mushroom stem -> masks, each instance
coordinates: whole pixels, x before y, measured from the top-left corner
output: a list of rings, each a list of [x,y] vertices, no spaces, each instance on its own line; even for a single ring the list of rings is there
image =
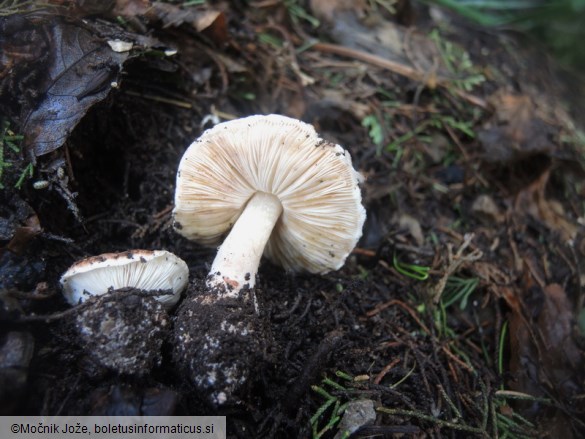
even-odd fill
[[[240,290],[245,287],[253,288],[255,284],[255,279],[262,254],[274,227],[283,210],[281,202],[276,196],[263,192],[256,192],[251,198],[225,240],[219,249],[212,265],[207,281],[207,285],[210,289],[214,289],[224,297],[238,297]]]

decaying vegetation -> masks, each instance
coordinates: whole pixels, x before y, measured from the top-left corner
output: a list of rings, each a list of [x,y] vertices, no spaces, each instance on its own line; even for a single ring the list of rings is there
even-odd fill
[[[358,437],[399,434],[409,437],[578,437],[584,434],[583,303],[584,218],[583,139],[570,95],[579,95],[579,86],[561,81],[548,57],[524,48],[509,34],[475,29],[438,8],[413,1],[278,0],[157,2],[126,0],[104,2],[53,0],[44,3],[0,1],[0,303],[0,406],[3,414],[226,414],[232,437]],[[148,374],[121,374],[95,361],[75,332],[75,319],[89,307],[69,308],[59,290],[59,277],[72,262],[85,256],[131,249],[168,249],[188,263],[192,279],[185,301],[202,289],[214,251],[180,238],[171,227],[175,174],[181,156],[193,139],[213,123],[247,115],[281,113],[313,124],[321,136],[350,150],[356,168],[366,176],[363,193],[368,216],[362,239],[342,270],[325,275],[290,275],[264,261],[256,284],[266,344],[252,365],[254,379],[226,407],[210,407],[174,359],[172,327],[163,343],[159,364]],[[233,358],[239,358],[238,344],[233,345]]]

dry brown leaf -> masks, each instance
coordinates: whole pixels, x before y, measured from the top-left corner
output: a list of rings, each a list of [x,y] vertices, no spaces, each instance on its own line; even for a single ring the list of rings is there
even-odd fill
[[[545,302],[543,309],[538,319],[538,327],[543,339],[543,346],[550,361],[548,365],[556,379],[562,382],[572,378],[574,374],[573,370],[580,366],[585,358],[583,352],[579,350],[572,337],[572,332],[575,321],[575,317],[572,306],[562,286],[558,284],[551,284],[544,288]]]
[[[322,97],[319,103],[325,107],[329,105],[342,110],[347,111],[356,117],[357,120],[361,120],[371,112],[370,106],[351,99],[347,99],[347,96],[342,91],[333,89],[324,89],[322,92]]]
[[[524,276],[523,290],[504,286],[500,291],[511,311],[508,317],[508,327],[510,350],[509,371],[513,378],[508,383],[509,388],[516,391],[539,397],[544,395],[544,390],[539,382],[539,363],[538,340],[532,330],[532,325],[527,316],[533,311],[526,307],[527,296],[532,290],[534,284],[531,276]],[[527,300],[532,303],[536,301]]]
[[[42,231],[39,218],[29,204],[17,195],[15,195],[4,200],[4,204],[0,206],[0,254],[5,250],[21,255],[23,254],[34,237]],[[1,241],[6,241],[3,246]]]
[[[397,221],[399,226],[401,230],[407,230],[416,243],[417,246],[420,247],[424,244],[424,238],[421,225],[419,221],[415,218],[407,214],[403,213],[399,215]]]
[[[548,124],[537,114],[535,104],[529,96],[496,93],[490,100],[490,104],[495,110],[494,117],[483,130],[478,133],[478,137],[484,149],[483,160],[494,163],[505,163],[531,156],[537,154],[552,154],[556,146],[551,139],[558,129]]]
[[[508,319],[508,325],[510,349],[509,371],[513,379],[509,380],[507,385],[510,389],[537,397],[544,396],[544,391],[538,383],[539,368],[538,361],[538,356],[530,330],[529,324],[519,310],[514,310],[510,315]],[[509,298],[515,295],[506,295]]]
[[[313,14],[320,19],[328,22],[332,22],[338,18],[341,13],[348,12],[352,13],[358,16],[362,15],[368,3],[364,0],[310,0],[310,7]]]
[[[28,247],[33,238],[37,236],[42,230],[38,216],[36,214],[26,219],[24,226],[17,227],[12,238],[6,247],[9,250],[14,253],[19,255],[23,254]]]
[[[311,7],[314,15],[330,24],[330,29],[331,36],[336,43],[346,48],[373,55],[394,63],[395,69],[399,74],[404,74],[412,79],[424,82],[430,89],[437,86],[439,75],[443,80],[450,79],[455,79],[453,74],[444,64],[436,43],[427,35],[385,19],[375,10],[371,10],[370,3],[366,1],[338,0],[311,0]]]
[[[203,11],[193,20],[192,24],[198,32],[201,32],[213,25],[217,20],[221,19],[225,22],[223,13],[219,11],[213,11]]]
[[[509,370],[513,377],[508,383],[509,389],[534,396],[552,396],[554,400],[566,402],[576,396],[584,376],[581,366],[585,358],[584,353],[577,345],[573,338],[574,314],[570,303],[563,288],[557,284],[550,284],[542,289],[537,286],[529,271],[525,271],[522,291],[505,288],[502,295],[510,307],[509,324],[510,358]],[[555,425],[555,431],[561,427]]]
[[[492,197],[486,194],[481,194],[476,198],[472,204],[471,209],[474,214],[481,220],[483,220],[486,224],[501,223],[505,220],[505,216],[502,213]]]
[[[225,15],[222,11],[214,10],[208,10],[189,7],[184,8],[179,5],[163,2],[151,2],[147,0],[117,0],[112,13],[115,16],[119,16],[129,19],[137,17],[143,17],[152,22],[161,22],[164,27],[176,27],[186,23],[191,26],[198,32],[206,32],[211,39],[217,43],[223,43],[229,38]]]
[[[471,267],[472,271],[482,280],[488,285],[495,288],[512,284],[512,278],[509,274],[505,273],[496,265],[490,262],[476,261]],[[499,292],[497,297],[504,297],[503,293]]]
[[[116,0],[112,13],[114,15],[122,17],[127,19],[145,15],[152,6],[152,2],[148,0]]]
[[[550,176],[550,170],[546,170],[539,178],[518,194],[514,205],[515,213],[520,214],[527,214],[531,216],[542,223],[551,230],[560,234],[562,240],[566,242],[575,238],[579,229],[578,225],[568,220],[563,211],[560,203],[546,198],[545,190]]]

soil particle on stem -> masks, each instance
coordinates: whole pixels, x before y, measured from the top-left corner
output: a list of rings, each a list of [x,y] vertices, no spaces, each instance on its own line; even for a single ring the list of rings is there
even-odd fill
[[[220,297],[214,292],[197,286],[190,288],[191,295],[184,300],[178,309],[175,319],[173,339],[174,350],[173,355],[174,360],[179,366],[185,378],[204,392],[207,400],[214,406],[237,403],[246,390],[246,384],[252,372],[263,363],[264,355],[268,341],[263,322],[258,314],[253,290],[243,289],[237,297]]]
[[[168,326],[168,317],[161,304],[153,298],[130,295],[119,297],[113,292],[107,298],[89,299],[95,302],[84,308],[78,315],[75,322],[81,343],[89,357],[101,366],[117,371],[118,373],[144,375],[149,373],[152,368],[161,363],[161,348]]]

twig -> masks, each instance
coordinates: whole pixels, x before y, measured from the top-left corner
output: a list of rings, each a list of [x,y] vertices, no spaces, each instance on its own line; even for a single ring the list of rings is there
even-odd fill
[[[457,420],[464,418],[463,417],[460,411],[456,406],[440,383],[438,383],[437,386],[439,392],[450,408],[454,411]]]
[[[295,412],[299,409],[298,404],[300,399],[307,391],[310,385],[315,379],[324,366],[330,354],[339,346],[343,339],[343,333],[338,330],[334,330],[325,335],[319,344],[316,350],[305,363],[303,370],[299,377],[295,380],[288,392],[283,405],[286,410],[291,412]]]
[[[318,42],[311,46],[310,49],[317,50],[321,52],[334,54],[351,58],[386,69],[415,81],[421,82],[426,85],[430,85],[427,81],[436,81],[437,85],[447,89],[459,97],[474,105],[486,110],[490,108],[487,102],[479,97],[471,95],[462,90],[453,87],[449,79],[440,77],[430,76],[413,68],[385,58],[365,52],[334,44]]]
[[[464,431],[479,434],[485,437],[489,437],[485,431],[479,428],[442,420],[434,416],[428,415],[417,411],[398,409],[392,409],[384,407],[380,407],[376,409],[379,412],[391,415],[413,417],[433,423],[441,427],[445,427],[460,431]]]
[[[456,272],[463,263],[477,261],[483,256],[483,252],[481,250],[477,249],[466,255],[462,253],[470,246],[471,242],[474,237],[474,233],[464,234],[463,242],[455,254],[453,254],[453,249],[451,244],[448,244],[448,265],[442,277],[437,284],[431,291],[432,296],[432,300],[434,304],[438,303],[445,288],[449,277],[455,272]]]
[[[462,153],[465,163],[469,165],[470,163],[470,159],[469,155],[460,140],[455,134],[452,129],[448,124],[444,124],[444,127],[448,134],[460,151]],[[474,175],[478,180],[484,187],[489,187],[488,183],[479,173],[473,166],[469,166],[471,169]]]
[[[554,405],[553,401],[549,398],[537,397],[524,393],[515,391],[507,390],[498,390],[495,392],[495,396],[498,397],[509,399],[524,400],[544,403],[550,405]]]
[[[384,367],[376,376],[374,379],[374,384],[380,384],[381,381],[388,372],[397,364],[402,360],[400,358],[396,358],[391,362]]]
[[[378,254],[375,251],[367,249],[357,247],[352,250],[352,254],[356,254],[368,257],[374,257]]]
[[[382,303],[384,304],[379,305],[372,310],[366,313],[366,317],[372,317],[374,316],[383,310],[391,306],[397,305],[406,311],[418,324],[425,333],[430,335],[431,333],[427,326],[421,321],[413,310],[407,305],[403,302],[395,299],[388,302]]]
[[[64,311],[46,315],[30,315],[21,317],[15,320],[16,323],[33,322],[41,321],[46,323],[65,318],[78,314],[86,308],[94,305],[99,306],[101,303],[114,298],[116,299],[129,296],[150,297],[165,295],[172,293],[170,290],[156,290],[150,291],[138,290],[134,288],[123,288],[116,290],[112,290],[105,294],[100,296],[94,296],[82,303]]]
[[[192,109],[193,107],[191,103],[186,102],[160,96],[150,94],[142,93],[135,92],[127,89],[124,93],[131,96],[139,97],[157,102],[162,103],[168,104],[176,106],[180,108],[188,109]]]

